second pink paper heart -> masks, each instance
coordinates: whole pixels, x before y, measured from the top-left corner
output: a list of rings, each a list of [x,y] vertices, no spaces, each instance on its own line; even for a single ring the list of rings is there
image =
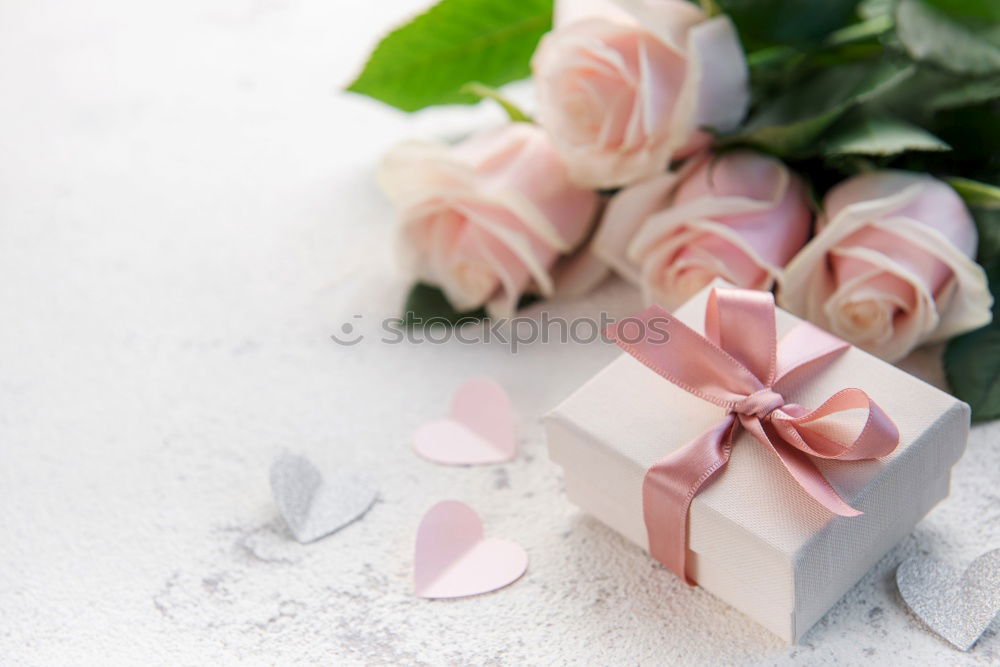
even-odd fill
[[[527,566],[528,559],[525,550],[518,544],[508,540],[496,538],[485,538],[481,520],[472,508],[458,501],[442,501],[430,509],[422,520],[417,532],[414,567],[415,591],[418,596],[428,598],[451,598],[469,596],[487,592],[506,586],[521,577]]]
[[[413,443],[414,450],[423,457],[435,462],[451,465],[469,465],[498,463],[511,460],[515,456],[517,447],[510,401],[502,387],[489,378],[477,378],[464,383],[453,396],[448,417],[423,424],[415,433]]]

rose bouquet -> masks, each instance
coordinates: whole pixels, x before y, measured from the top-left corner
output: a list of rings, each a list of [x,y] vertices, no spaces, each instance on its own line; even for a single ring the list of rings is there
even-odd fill
[[[392,150],[384,161],[379,180],[399,212],[398,237],[402,259],[417,283],[405,308],[416,317],[435,315],[457,318],[511,315],[528,300],[587,291],[612,271],[636,285],[647,301],[672,309],[718,276],[740,287],[774,291],[782,307],[885,359],[894,362],[924,343],[948,341],[944,362],[953,388],[979,419],[1000,418],[1000,325],[991,320],[1000,274],[1000,5],[992,0],[702,0],[517,0],[443,0],[382,40],[350,89],[406,111],[489,98],[500,103],[511,120],[450,144],[409,143]],[[533,82],[530,114],[507,99],[497,87],[527,77]]]

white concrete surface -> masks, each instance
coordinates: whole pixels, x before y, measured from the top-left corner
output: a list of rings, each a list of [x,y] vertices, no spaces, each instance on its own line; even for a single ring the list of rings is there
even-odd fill
[[[338,347],[327,337],[347,320],[367,332],[397,308],[404,286],[385,271],[384,239],[392,216],[371,180],[377,154],[400,137],[462,128],[501,117],[492,109],[431,112],[410,118],[337,91],[357,69],[376,36],[422,3],[417,0],[176,0],[172,2],[9,0],[0,5],[0,617],[0,662],[7,664],[287,664],[990,664],[1000,660],[996,624],[969,654],[960,654],[926,631],[902,606],[890,577],[896,564],[911,553],[928,552],[959,566],[1000,543],[1000,423],[979,427],[955,473],[953,495],[877,566],[797,647],[788,648],[700,590],[687,589],[616,535],[573,509],[561,494],[559,472],[546,458],[537,417],[616,353],[601,346],[536,346],[512,356],[500,345],[383,345],[370,338],[353,347]],[[453,496],[478,508],[490,532],[521,541],[532,558],[527,575],[507,590],[466,600],[426,601],[410,596],[412,538],[418,519],[433,502]],[[467,470],[436,467],[412,456],[407,438],[418,423],[440,412],[456,383],[473,374],[491,374],[511,389],[520,418],[524,454],[512,465]],[[289,540],[269,496],[266,468],[282,447],[301,451],[320,463],[368,468],[379,476],[382,498],[364,520],[312,546]],[[588,303],[554,305],[563,314],[635,304],[614,285]]]

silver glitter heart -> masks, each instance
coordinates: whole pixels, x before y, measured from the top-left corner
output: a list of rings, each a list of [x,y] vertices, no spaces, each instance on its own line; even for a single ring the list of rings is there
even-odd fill
[[[309,460],[301,456],[290,454],[282,454],[271,464],[270,481],[274,501],[296,540],[302,543],[311,542],[340,529],[364,515],[376,500],[377,491],[368,479],[361,475],[350,471],[341,471],[326,479]]]
[[[897,585],[901,595],[908,606],[932,630],[961,650],[968,651],[990,624],[1000,609],[1000,548],[979,556],[960,577],[948,567],[929,558],[913,557],[901,563],[896,572]]]

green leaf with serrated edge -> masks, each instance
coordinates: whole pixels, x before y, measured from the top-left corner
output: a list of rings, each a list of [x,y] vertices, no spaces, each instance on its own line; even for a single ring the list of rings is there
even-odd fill
[[[379,43],[362,72],[347,90],[369,96],[405,111],[413,111],[437,104],[474,103],[478,97],[460,91],[463,85],[474,80],[495,87],[530,75],[530,58],[543,34],[552,27],[552,0],[523,0],[500,2],[493,0],[441,0],[437,5],[387,36]]]
[[[809,153],[806,148],[816,140],[843,112],[844,108],[838,106],[832,109],[805,119],[784,124],[763,125],[756,128],[748,128],[747,132],[741,139],[746,143],[779,156],[789,156]]]
[[[944,11],[923,0],[899,0],[895,14],[897,27],[896,33],[909,55],[916,60],[929,62],[956,73],[971,75],[984,75],[1000,73],[1000,45],[995,25]]]
[[[885,156],[894,155],[908,151],[949,151],[951,146],[919,127],[889,116],[862,112],[840,124],[823,137],[823,154],[828,155],[843,155],[848,154]]]
[[[825,130],[843,115],[848,109],[873,99],[911,76],[914,70],[912,65],[881,60],[874,62],[859,62],[828,68],[795,85],[756,112],[740,132],[723,138],[724,145],[747,144],[783,157],[801,157],[818,153],[820,147],[818,140]]]
[[[533,122],[532,118],[506,97],[498,90],[478,82],[471,82],[462,87],[461,92],[466,92],[477,96],[482,99],[489,99],[494,101],[501,106],[512,122]]]
[[[994,297],[993,322],[980,329],[954,338],[948,343],[944,357],[945,372],[953,393],[971,406],[973,421],[982,421],[1000,418],[1000,319],[997,314],[1000,309],[1000,264],[994,263],[988,269],[991,291]]]

